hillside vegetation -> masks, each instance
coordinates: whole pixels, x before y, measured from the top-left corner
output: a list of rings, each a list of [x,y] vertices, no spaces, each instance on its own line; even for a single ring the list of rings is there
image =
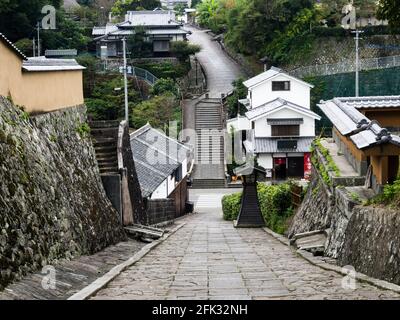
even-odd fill
[[[331,63],[352,57],[354,49],[353,35],[341,27],[342,9],[348,1],[338,1],[322,0],[317,3],[310,0],[273,0],[269,1],[259,0],[204,0],[198,7],[198,19],[201,26],[209,28],[216,33],[224,33],[225,44],[236,52],[245,55],[250,59],[267,57],[272,64],[294,68],[301,65]],[[399,43],[397,36],[389,36],[395,29],[383,26],[365,27],[364,53],[366,57],[374,57],[378,55],[388,55],[400,52],[395,48]],[[358,17],[376,16],[377,7],[374,1],[368,0],[355,1]],[[372,43],[376,48],[369,48]]]

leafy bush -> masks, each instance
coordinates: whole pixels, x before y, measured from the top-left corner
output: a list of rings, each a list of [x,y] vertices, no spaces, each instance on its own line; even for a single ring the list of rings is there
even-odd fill
[[[186,41],[176,41],[171,43],[171,52],[179,61],[184,62],[188,61],[189,57],[199,52],[200,50],[200,46],[196,45],[190,44]]]
[[[170,78],[176,80],[184,76],[188,73],[190,64],[184,63],[175,64],[168,62],[164,62],[162,63],[143,63],[136,65],[136,66],[147,70],[158,78]]]
[[[179,89],[177,85],[173,79],[169,78],[161,78],[156,82],[151,91],[152,95],[161,95],[167,93],[171,93],[177,98],[179,98]]]
[[[225,195],[222,200],[223,216],[224,220],[231,221],[236,220],[240,211],[242,193],[240,192],[241,193],[237,193],[230,195]]]
[[[276,232],[282,234],[287,230],[288,225],[288,221],[292,216],[294,212],[291,203],[291,184],[287,183],[278,185],[267,185],[263,183],[258,183],[258,193],[262,215],[263,215],[267,227]],[[237,219],[240,210],[242,193],[236,193],[236,194],[224,196],[222,200],[223,216],[225,220],[231,221]]]
[[[131,116],[131,122],[134,128],[139,128],[148,123],[150,123],[153,127],[161,129],[166,129],[171,121],[177,121],[179,127],[180,115],[180,110],[178,102],[176,98],[170,93],[156,96],[148,100],[142,102],[136,105],[133,109]]]

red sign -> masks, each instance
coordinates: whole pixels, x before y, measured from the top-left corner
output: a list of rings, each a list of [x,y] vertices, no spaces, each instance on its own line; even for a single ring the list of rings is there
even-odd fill
[[[305,153],[304,156],[304,178],[308,180],[312,179],[311,178],[312,170],[311,153]]]

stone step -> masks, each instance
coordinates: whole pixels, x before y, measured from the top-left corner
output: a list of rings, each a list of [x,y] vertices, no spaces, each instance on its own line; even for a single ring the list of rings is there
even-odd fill
[[[223,179],[195,179],[192,184],[192,189],[217,189],[224,188],[226,187],[225,180]]]
[[[117,150],[116,146],[112,146],[113,145],[109,146],[94,146],[96,152],[97,153],[95,154],[100,156],[102,154],[114,153],[117,154]]]
[[[118,127],[116,128],[91,128],[91,134],[94,139],[107,138],[113,138],[117,139],[118,135],[119,128]]]
[[[119,174],[119,171],[117,166],[105,167],[99,166],[100,173],[103,174],[110,174],[112,173]]]
[[[118,128],[120,123],[118,120],[107,120],[105,121],[91,121],[89,122],[89,126],[94,129],[101,128]]]

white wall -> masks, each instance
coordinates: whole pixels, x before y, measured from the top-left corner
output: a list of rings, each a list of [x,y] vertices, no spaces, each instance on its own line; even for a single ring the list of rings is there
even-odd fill
[[[238,118],[230,119],[227,122],[227,130],[230,134],[231,130],[231,127],[233,127],[235,131],[251,130],[252,129],[252,125],[250,120],[249,120],[245,117],[236,117]]]
[[[279,75],[271,80],[267,81],[256,86],[250,89],[248,95],[248,100],[251,97],[252,108],[255,108],[278,98],[281,98],[298,105],[310,109],[310,94],[311,88],[301,82],[295,81],[283,75]],[[272,81],[291,81],[291,87],[290,91],[272,91]]]
[[[189,160],[185,159],[182,164],[182,178],[183,180],[186,176],[188,172],[188,161]]]
[[[267,119],[292,118],[303,118],[304,123],[300,125],[300,136],[304,137],[308,137],[315,136],[315,119],[311,117],[302,114],[286,108],[279,111],[273,113],[265,117],[259,119],[255,121],[255,137],[271,137],[271,125],[267,125]]]
[[[271,154],[259,154],[257,160],[259,165],[266,169],[272,169],[273,167],[273,159]]]
[[[170,175],[167,180],[168,180],[168,191],[167,198],[175,189],[175,179],[174,175]]]
[[[167,180],[164,180],[162,184],[154,191],[151,197],[151,199],[164,199],[168,197],[167,192]]]

